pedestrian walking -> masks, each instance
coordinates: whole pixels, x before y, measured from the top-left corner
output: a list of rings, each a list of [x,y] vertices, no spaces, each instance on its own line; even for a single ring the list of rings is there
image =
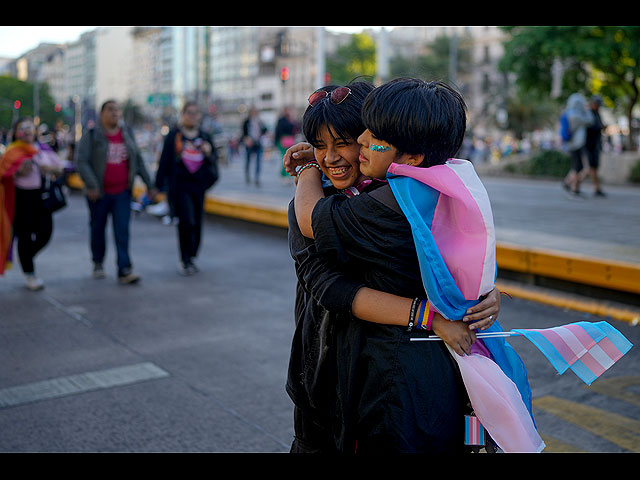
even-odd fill
[[[289,107],[285,107],[280,117],[277,122],[274,134],[274,141],[279,151],[280,155],[284,158],[286,151],[296,143],[295,135],[297,134],[298,128],[291,118],[291,112]],[[281,178],[287,181],[288,174],[283,164],[281,170]]]
[[[90,216],[90,243],[93,265],[93,278],[105,278],[103,263],[106,251],[105,229],[110,215],[115,238],[117,273],[119,282],[123,284],[136,283],[141,277],[133,271],[129,250],[132,190],[136,176],[140,177],[146,185],[151,199],[155,198],[157,191],[153,186],[132,131],[121,123],[121,108],[115,100],[108,100],[101,106],[99,122],[83,135],[77,147],[76,160],[77,170],[83,182]]]
[[[564,148],[568,151],[571,158],[571,169],[563,181],[563,187],[573,196],[580,196],[580,183],[581,173],[584,167],[583,160],[585,149],[587,134],[587,127],[593,124],[593,116],[587,108],[586,102],[584,96],[579,93],[574,93],[567,99],[567,106],[560,119],[560,130]]]
[[[178,220],[177,228],[180,258],[178,269],[182,275],[192,275],[199,271],[195,262],[201,242],[205,195],[206,191],[218,180],[218,159],[211,136],[200,128],[201,113],[196,102],[186,102],[183,108],[180,125],[169,132],[165,138],[156,176],[155,183],[157,190],[167,191],[170,208]]]
[[[589,105],[593,118],[593,123],[587,127],[585,147],[589,166],[588,175],[590,176],[594,190],[594,196],[599,197],[607,196],[602,191],[600,181],[598,175],[598,171],[600,160],[600,154],[602,150],[602,133],[605,128],[601,118],[599,110],[602,104],[602,97],[595,95],[590,100]]]
[[[412,282],[404,283],[405,272],[396,272],[380,288],[375,275],[359,278],[361,264],[350,262],[346,278],[342,278],[333,271],[337,265],[329,260],[323,265],[313,242],[303,236],[296,219],[298,193],[289,208],[290,230],[290,245],[300,283],[296,300],[297,325],[292,350],[288,390],[296,403],[295,417],[296,439],[292,451],[322,451],[318,446],[326,445],[326,430],[333,434],[336,451],[345,453],[364,452],[372,448],[384,448],[387,452],[418,451],[425,446],[419,439],[415,445],[407,445],[407,440],[426,427],[427,417],[418,418],[411,407],[400,414],[391,405],[401,406],[409,397],[427,401],[428,395],[421,397],[427,383],[435,389],[441,387],[441,395],[448,398],[450,416],[455,409],[457,395],[462,394],[446,352],[437,346],[427,352],[416,350],[405,340],[414,298],[400,296],[413,294],[420,286]],[[319,165],[313,167],[306,158],[294,161],[303,163],[298,173],[299,177],[306,171],[320,169],[333,186],[324,189],[328,194],[333,187],[341,199],[368,194],[384,183],[363,179],[359,169],[359,146],[354,139],[364,130],[359,111],[364,97],[358,82],[344,87],[326,87],[313,94],[303,120],[304,135],[315,145],[315,155]],[[442,379],[448,378],[436,387],[430,374],[419,376],[407,375],[412,365],[425,371],[442,371]],[[323,402],[329,402],[329,421],[317,421]],[[320,299],[320,307],[311,300],[304,304],[304,299]],[[369,221],[374,222],[378,212],[373,212]],[[387,254],[382,262],[388,264],[391,260]],[[421,365],[427,356],[430,366]],[[333,384],[333,396],[326,393]],[[377,430],[377,434],[369,436],[370,429]],[[365,419],[367,412],[377,412]],[[486,313],[488,325],[493,321]],[[358,281],[366,284],[358,289]],[[439,444],[433,451],[444,448]],[[385,408],[390,416],[381,413]]]
[[[262,143],[263,137],[267,131],[266,127],[259,117],[258,111],[255,107],[251,107],[248,118],[243,122],[243,134],[242,141],[244,145],[246,157],[245,164],[245,179],[247,184],[251,182],[250,173],[250,165],[253,157],[255,163],[254,172],[254,182],[256,186],[260,186],[260,176],[263,147]]]
[[[3,177],[3,208],[4,212],[1,229],[3,233],[1,257],[6,262],[12,240],[11,235],[7,236],[8,230],[6,221],[12,218],[12,233],[17,242],[18,257],[24,274],[27,288],[31,290],[39,290],[44,288],[44,283],[35,273],[35,257],[50,241],[53,231],[53,214],[43,201],[44,185],[53,177],[63,174],[64,163],[48,145],[39,143],[36,139],[36,129],[32,118],[22,118],[17,120],[13,128],[13,140],[8,146],[4,154],[0,171],[4,170]]]

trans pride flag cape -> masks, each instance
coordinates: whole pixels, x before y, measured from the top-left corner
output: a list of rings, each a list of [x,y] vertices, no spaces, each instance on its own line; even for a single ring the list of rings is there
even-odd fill
[[[493,290],[497,267],[495,256],[495,232],[489,198],[471,163],[460,159],[449,159],[445,164],[424,168],[392,163],[386,176],[397,201],[411,225],[419,261],[423,283],[428,296],[430,308],[451,320],[461,320],[469,307],[478,303],[479,297]],[[451,351],[459,366],[475,413],[492,437],[505,452],[539,452],[545,447],[536,430],[532,415],[531,394],[526,369],[520,358],[504,338],[496,337],[476,341],[473,355],[462,357]],[[502,330],[497,320],[486,332]]]

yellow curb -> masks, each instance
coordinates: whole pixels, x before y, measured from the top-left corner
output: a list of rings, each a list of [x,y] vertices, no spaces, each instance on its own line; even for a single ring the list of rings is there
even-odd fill
[[[213,196],[208,196],[205,201],[205,211],[210,214],[235,218],[284,228],[288,228],[288,224],[287,211],[282,209],[256,206],[256,205],[241,202],[231,201]]]
[[[556,278],[573,282],[633,293],[640,293],[640,265],[638,264],[592,258],[587,256],[547,250],[523,247],[505,243],[497,243],[496,252],[498,267],[507,270]]]
[[[509,282],[500,281],[496,281],[496,288],[500,291],[515,297],[561,308],[565,308],[604,317],[609,317],[613,319],[626,322],[633,326],[640,324],[640,311],[633,310],[614,307],[603,302],[589,301],[577,299],[572,296],[554,293],[550,293],[533,288],[529,288]]]

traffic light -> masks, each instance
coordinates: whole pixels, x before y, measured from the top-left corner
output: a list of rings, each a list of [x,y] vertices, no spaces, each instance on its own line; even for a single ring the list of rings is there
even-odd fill
[[[280,72],[280,76],[282,83],[285,83],[289,78],[289,68],[285,66],[283,67],[282,67]]]
[[[14,108],[17,110],[21,108],[21,101],[19,100],[15,100],[14,103]]]

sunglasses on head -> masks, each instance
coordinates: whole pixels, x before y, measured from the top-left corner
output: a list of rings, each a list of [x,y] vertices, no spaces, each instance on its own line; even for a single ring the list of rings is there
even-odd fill
[[[325,98],[329,97],[333,104],[337,105],[343,102],[351,92],[350,88],[346,87],[339,87],[334,90],[330,92],[323,90],[319,90],[310,95],[308,101],[310,106],[312,107],[316,105]]]

